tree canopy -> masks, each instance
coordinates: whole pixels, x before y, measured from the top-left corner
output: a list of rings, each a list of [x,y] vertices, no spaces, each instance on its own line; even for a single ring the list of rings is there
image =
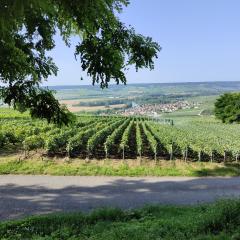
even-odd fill
[[[215,114],[218,119],[222,120],[222,122],[227,123],[229,123],[240,122],[240,93],[226,93],[218,98],[215,104]]]
[[[16,0],[0,0],[0,98],[3,102],[13,106],[16,110],[23,111],[29,110],[32,117],[44,118],[51,122],[68,124],[70,115],[65,107],[64,109],[55,98],[53,92],[45,88],[41,88],[41,83],[46,80],[51,75],[57,75],[58,69],[49,53],[55,46],[54,37],[58,31],[67,46],[71,45],[71,36],[76,35],[80,36],[80,41],[75,47],[75,57],[80,59],[81,67],[92,79],[92,84],[99,83],[101,88],[108,87],[109,81],[114,80],[117,84],[121,83],[126,84],[125,70],[131,65],[135,66],[136,70],[140,68],[145,68],[154,69],[154,64],[153,60],[157,57],[157,52],[160,51],[160,46],[150,38],[137,34],[133,28],[127,27],[118,19],[117,14],[122,11],[123,7],[129,4],[129,0]]]

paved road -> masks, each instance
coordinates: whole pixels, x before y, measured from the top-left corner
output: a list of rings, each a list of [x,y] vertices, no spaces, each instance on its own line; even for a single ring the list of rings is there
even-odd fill
[[[160,178],[154,177],[149,178],[111,177],[67,177],[63,176],[59,177],[51,176],[16,176],[8,175],[6,176],[0,176],[0,220],[20,218],[27,215],[38,214],[42,214],[59,211],[88,211],[97,207],[109,206],[125,208],[129,208],[138,207],[148,203],[175,204],[193,204],[213,201],[219,198],[225,198],[240,197],[240,177],[230,178],[225,178],[221,177],[215,178],[208,178],[164,177]]]

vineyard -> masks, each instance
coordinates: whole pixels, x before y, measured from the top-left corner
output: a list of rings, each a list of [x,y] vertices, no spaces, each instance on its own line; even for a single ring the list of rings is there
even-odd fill
[[[212,121],[207,124],[200,121],[195,121],[189,124],[178,126],[173,126],[138,117],[96,116],[79,116],[77,122],[73,125],[68,127],[60,128],[54,125],[50,125],[43,121],[36,120],[32,120],[27,117],[20,118],[10,115],[10,117],[0,117],[0,148],[15,147],[19,149],[26,155],[31,152],[38,151],[49,156],[57,156],[74,158],[103,159],[107,158],[124,159],[146,158],[155,160],[162,159],[170,160],[177,159],[196,161],[238,161],[240,152],[240,140],[239,142],[240,129],[240,125],[226,125]]]

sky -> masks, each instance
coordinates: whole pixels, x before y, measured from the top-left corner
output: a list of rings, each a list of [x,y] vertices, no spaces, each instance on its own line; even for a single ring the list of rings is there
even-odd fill
[[[240,0],[130,0],[130,4],[119,16],[120,20],[126,24],[134,27],[137,33],[152,37],[154,41],[158,42],[162,48],[158,58],[155,62],[155,69],[151,71],[147,69],[139,70],[137,73],[132,67],[126,74],[128,83],[148,83],[179,82],[223,81],[240,81],[240,13],[239,15],[240,4]],[[47,85],[72,85],[91,84],[91,80],[81,69],[80,62],[75,60],[74,55],[74,45],[77,41],[76,37],[72,39],[72,46],[70,49],[66,47],[59,36],[56,36],[56,47],[50,54],[59,68],[58,77],[50,77]],[[84,80],[81,81],[82,76]]]

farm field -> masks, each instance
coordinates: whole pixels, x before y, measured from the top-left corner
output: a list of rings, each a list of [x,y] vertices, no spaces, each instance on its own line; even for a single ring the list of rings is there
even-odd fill
[[[99,106],[76,106],[80,101],[82,102],[86,102],[83,100],[61,100],[60,103],[66,105],[69,111],[74,112],[72,113],[85,112],[95,112],[99,110],[114,109],[121,109],[126,107],[126,104],[116,104],[108,106],[103,105]],[[89,98],[90,102],[94,100],[90,99]]]
[[[160,104],[163,102],[168,102],[180,100],[181,101],[196,102],[201,103],[198,109],[194,109],[188,114],[196,115],[200,114],[205,115],[209,115],[213,114],[214,103],[217,97],[221,94],[228,92],[238,91],[240,88],[239,82],[197,82],[195,83],[173,83],[137,84],[121,85],[117,86],[111,85],[103,91],[97,86],[53,86],[49,89],[55,90],[57,99],[68,106],[69,110],[76,113],[79,112],[85,113],[89,112],[97,114],[100,112],[115,113],[119,109],[125,109],[127,105],[131,104],[133,102],[139,104]],[[115,106],[111,105],[107,109],[105,106],[110,104],[108,102],[120,100],[121,98],[123,105],[119,104]],[[99,106],[91,106],[93,102],[98,102]],[[78,103],[83,103],[78,106],[77,107]],[[86,105],[90,105],[87,108]]]
[[[197,97],[219,95],[223,93],[228,92],[238,91],[240,88],[240,81],[232,82],[228,81],[226,82],[198,82],[176,83],[150,83],[142,84],[114,85],[110,85],[109,88],[103,91],[97,86],[78,85],[80,86],[53,86],[48,88],[56,91],[56,97],[60,100],[70,100],[81,99],[81,101],[93,99],[98,99],[119,98],[127,98],[131,97],[134,98],[138,97],[139,98],[144,99],[145,97],[153,99],[157,102],[159,96],[165,96],[173,98],[179,97],[184,98],[184,97],[197,98]]]
[[[2,150],[9,147],[19,149],[26,156],[33,152],[40,152],[44,155],[51,157],[61,157],[91,159],[138,159],[145,158],[149,160],[167,160],[182,159],[183,161],[230,162],[239,162],[240,145],[239,138],[240,126],[236,124],[234,125],[226,125],[221,123],[210,117],[190,117],[178,122],[173,126],[142,117],[97,116],[79,116],[77,122],[72,126],[60,128],[54,125],[50,125],[43,121],[35,120],[31,120],[26,114],[22,116],[12,110],[8,109],[2,108],[0,114],[1,123],[0,128],[0,145]]]

